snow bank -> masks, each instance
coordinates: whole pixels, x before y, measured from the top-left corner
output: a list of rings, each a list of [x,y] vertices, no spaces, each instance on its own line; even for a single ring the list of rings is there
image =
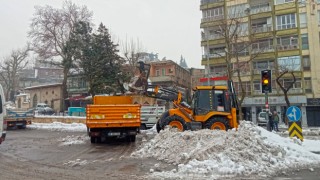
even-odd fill
[[[226,132],[224,131],[208,130],[177,132],[176,129],[172,129],[168,128],[158,134],[150,141],[144,143],[141,148],[132,154],[132,157],[153,157],[166,163],[177,165],[177,169],[165,172],[154,172],[151,168],[152,175],[155,177],[176,179],[177,178],[214,178],[244,176],[249,176],[256,175],[262,177],[274,174],[289,168],[305,168],[317,165],[320,161],[320,156],[312,153],[306,150],[297,139],[283,138],[276,134],[269,132],[262,128],[254,125],[250,122],[243,122],[237,131],[233,130]]]
[[[76,132],[86,132],[87,130],[87,128],[85,124],[79,123],[73,123],[69,124],[58,122],[55,122],[51,123],[32,123],[32,124],[27,126],[27,128],[34,129],[44,129],[54,131],[59,131]]]
[[[83,135],[79,136],[72,135],[70,136],[65,137],[58,139],[60,140],[57,140],[61,142],[60,146],[67,146],[79,144],[85,144],[89,139],[87,135]]]

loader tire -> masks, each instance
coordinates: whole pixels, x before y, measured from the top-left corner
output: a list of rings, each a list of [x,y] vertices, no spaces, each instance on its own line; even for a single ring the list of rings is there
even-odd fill
[[[156,126],[157,133],[159,133],[161,129],[159,122],[160,121],[157,121]]]
[[[227,118],[221,117],[213,117],[211,118],[205,122],[205,128],[213,130],[225,130],[225,131],[229,129],[228,123],[226,119]]]
[[[167,111],[165,111],[161,116],[159,120],[157,121],[156,125],[156,129],[158,133],[163,129],[164,129],[165,126],[161,126],[163,125],[166,118],[169,117],[169,112]]]
[[[187,126],[186,122],[179,116],[170,116],[166,118],[163,122],[161,126],[163,130],[167,125],[168,125],[174,128],[176,128],[180,131],[184,131],[188,129]]]

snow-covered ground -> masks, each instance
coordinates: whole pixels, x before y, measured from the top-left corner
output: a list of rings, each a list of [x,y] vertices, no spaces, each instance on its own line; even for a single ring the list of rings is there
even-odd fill
[[[34,129],[44,129],[54,131],[59,131],[76,132],[86,132],[87,130],[87,128],[85,124],[79,123],[73,123],[69,124],[58,122],[55,122],[51,123],[32,123],[32,124],[27,126],[27,128]]]
[[[249,122],[242,122],[238,130],[220,131],[205,130],[178,132],[174,129],[168,128],[158,134],[155,129],[155,127],[149,130],[142,131],[143,135],[149,137],[148,140],[143,140],[141,146],[130,156],[133,158],[140,158],[153,157],[164,163],[176,165],[177,168],[170,171],[160,171],[157,164],[150,168],[150,174],[152,177],[168,179],[214,179],[226,177],[232,178],[240,175],[249,176],[266,177],[289,170],[308,168],[312,171],[314,167],[319,167],[320,163],[320,155],[311,152],[320,152],[320,140],[310,140],[306,139],[302,142],[297,139],[291,139],[275,132],[270,132]],[[27,128],[40,129],[46,129],[54,131],[59,131],[86,132],[86,125],[75,123],[71,124],[55,123],[34,123]],[[70,136],[60,139],[61,145],[67,145],[80,144],[86,141],[86,137],[78,136]],[[318,130],[312,130],[312,135],[320,135],[320,129]],[[84,164],[87,162],[71,162],[67,165]],[[311,130],[305,129],[304,132],[311,132]]]

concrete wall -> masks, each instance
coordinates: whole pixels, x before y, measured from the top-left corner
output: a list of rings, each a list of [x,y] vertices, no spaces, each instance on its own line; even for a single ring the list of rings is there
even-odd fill
[[[86,120],[86,117],[72,117],[68,116],[62,117],[64,116],[60,117],[49,117],[45,116],[43,117],[34,117],[32,121],[32,123],[50,123],[54,122],[69,123],[81,123],[85,124]]]

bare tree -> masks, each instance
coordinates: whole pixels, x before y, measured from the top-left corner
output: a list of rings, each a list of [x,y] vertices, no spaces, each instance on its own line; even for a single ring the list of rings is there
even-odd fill
[[[296,75],[293,73],[300,70],[301,66],[299,58],[293,59],[291,59],[281,58],[277,60],[277,63],[275,63],[275,68],[274,73],[276,78],[276,82],[281,91],[283,92],[285,100],[287,107],[290,107],[291,103],[290,103],[288,95],[289,91],[293,88],[297,81]],[[286,117],[285,121],[286,125],[288,123],[288,119]]]
[[[70,33],[74,30],[76,22],[82,21],[91,23],[92,19],[92,12],[88,10],[86,6],[78,6],[70,1],[66,0],[63,4],[62,9],[57,9],[50,6],[38,7],[35,8],[35,13],[32,19],[31,28],[29,32],[29,36],[32,40],[32,50],[44,61],[63,68],[64,77],[63,82],[63,95],[64,99],[67,98],[67,90],[66,86],[67,82],[67,77],[70,69],[73,65],[74,52],[70,51],[66,43],[70,37]]]
[[[138,38],[135,42],[132,38],[130,41],[127,38],[122,44],[122,52],[125,60],[128,65],[129,63],[129,70],[131,75],[133,76],[135,73],[136,68],[135,67],[142,56],[141,53],[143,52],[143,48],[141,43]]]
[[[28,44],[26,47],[22,49],[12,50],[11,55],[3,59],[2,63],[0,63],[0,77],[4,83],[6,88],[6,99],[10,101],[14,101],[14,96],[16,92],[19,85],[19,72],[23,69],[28,65],[27,57],[30,49]]]
[[[226,74],[230,80],[236,78],[237,81],[241,90],[238,98],[239,110],[240,119],[242,119],[242,104],[246,96],[246,84],[242,83],[243,73],[250,72],[250,65],[253,60],[260,54],[259,49],[253,53],[251,52],[252,46],[258,41],[254,38],[254,34],[249,34],[248,23],[243,21],[243,12],[236,9],[232,12],[228,12],[228,18],[225,18],[218,21],[217,25],[218,29],[214,30],[211,36],[220,38],[224,39],[224,43],[225,47],[217,52],[214,50],[209,53],[214,55],[225,59],[226,69]],[[250,50],[251,54],[249,55]]]

